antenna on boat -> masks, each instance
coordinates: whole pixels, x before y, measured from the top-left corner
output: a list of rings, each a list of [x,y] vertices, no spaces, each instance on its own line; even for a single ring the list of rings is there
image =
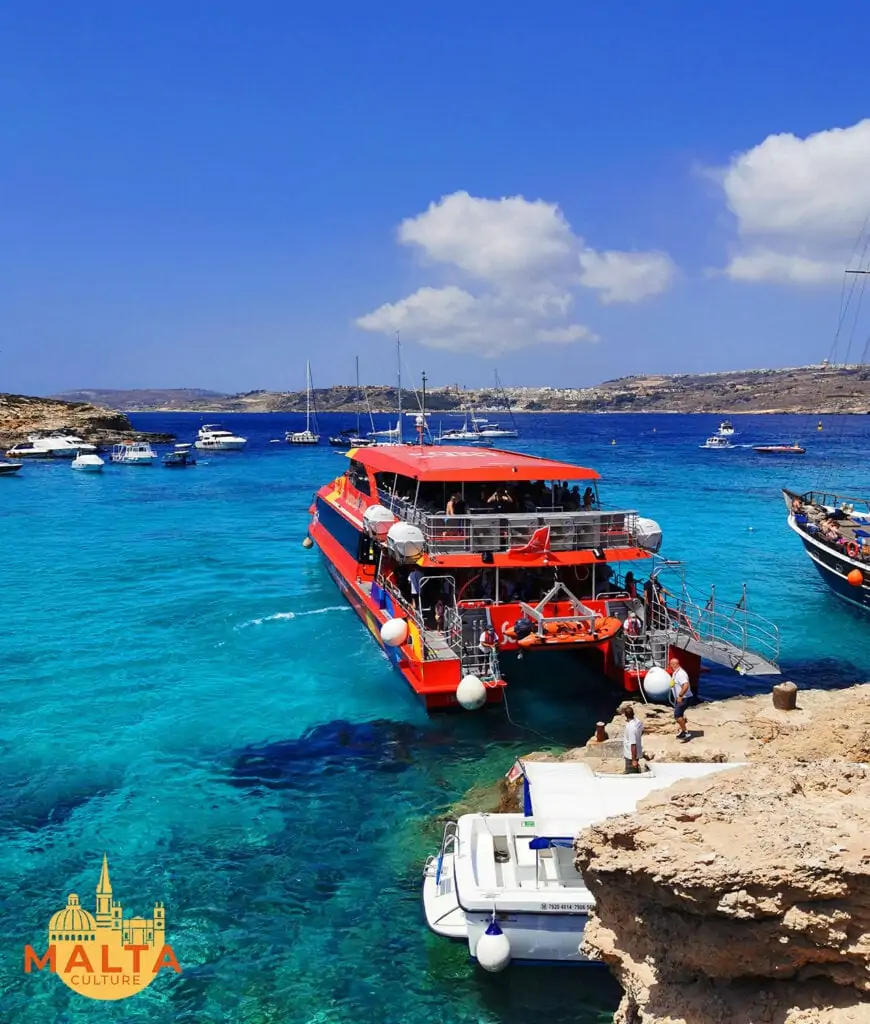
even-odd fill
[[[397,330],[396,334],[397,356],[398,401],[398,434],[397,439],[399,444],[403,443],[402,422],[402,410],[401,357],[400,332]]]
[[[418,432],[419,436],[419,444],[423,447],[426,427],[426,409],[425,405],[426,397],[426,388],[427,376],[425,370],[422,373],[422,394],[420,424]]]

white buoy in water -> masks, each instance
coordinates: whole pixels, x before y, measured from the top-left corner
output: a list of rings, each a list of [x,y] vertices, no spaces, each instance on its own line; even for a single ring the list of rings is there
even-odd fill
[[[467,674],[461,680],[456,691],[456,699],[460,706],[467,710],[476,710],[483,706],[486,702],[487,695],[485,686],[479,677],[473,674]]]
[[[408,626],[406,620],[399,618],[391,618],[384,623],[380,630],[381,639],[388,646],[394,647],[399,646],[404,643],[408,636]]]
[[[313,545],[313,540],[308,535],[303,539],[302,544],[303,548],[310,549]]]
[[[509,939],[503,932],[494,917],[485,932],[478,941],[475,952],[475,956],[481,967],[490,972],[500,972],[507,967],[511,959],[511,948]]]
[[[663,702],[667,701],[672,684],[671,675],[663,668],[655,666],[648,670],[641,683],[644,695],[650,700]]]

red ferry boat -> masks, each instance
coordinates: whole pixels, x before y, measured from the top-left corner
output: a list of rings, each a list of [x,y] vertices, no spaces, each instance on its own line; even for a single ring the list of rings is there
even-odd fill
[[[689,598],[683,582],[673,588],[662,583],[664,569],[674,566],[655,557],[662,537],[657,524],[632,510],[602,506],[598,492],[599,475],[595,470],[515,452],[478,448],[387,445],[349,450],[347,470],[315,494],[309,531],[336,583],[416,694],[433,710],[500,702],[505,681],[500,655],[566,648],[595,657],[603,674],[629,692],[638,692],[651,669],[664,667],[671,656],[678,657],[696,687],[702,656],[752,674],[777,671],[778,639],[774,625],[749,619],[745,592],[730,616],[717,611],[714,592],[704,607]],[[642,584],[634,568],[648,577]]]

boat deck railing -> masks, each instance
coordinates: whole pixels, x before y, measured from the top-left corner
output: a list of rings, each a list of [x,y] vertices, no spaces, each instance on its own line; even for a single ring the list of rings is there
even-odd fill
[[[446,655],[462,660],[462,623],[460,613],[455,606],[445,605],[444,629],[440,630],[428,627],[420,607],[416,602],[407,600],[396,585],[384,576],[379,575],[376,580],[377,584],[390,595],[394,603],[408,619],[414,622],[420,634],[425,660],[443,660]]]
[[[870,514],[870,497],[851,497],[840,494],[818,491],[810,491],[802,494],[787,493],[793,497],[797,497],[805,503],[823,507],[840,508],[847,506],[866,514]]]
[[[460,516],[452,516],[427,512],[399,499],[382,496],[381,500],[398,518],[419,528],[426,539],[428,551],[432,554],[457,554],[507,551],[525,546],[540,528],[550,527],[549,549],[555,551],[573,551],[587,549],[636,547],[638,513],[633,510],[591,510],[565,511],[540,509],[533,512],[499,513],[483,510]]]

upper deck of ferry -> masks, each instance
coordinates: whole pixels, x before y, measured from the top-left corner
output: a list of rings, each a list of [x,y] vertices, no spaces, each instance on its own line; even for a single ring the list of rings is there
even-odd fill
[[[529,544],[536,532],[548,527],[546,551],[561,554],[560,562],[580,562],[602,557],[599,552],[624,552],[623,558],[648,556],[649,550],[639,535],[639,514],[633,509],[603,507],[597,489],[599,474],[593,469],[555,460],[492,448],[409,446],[377,446],[349,450],[348,482],[368,503],[383,505],[399,519],[418,527],[424,535],[428,557],[449,557],[450,564],[479,564],[481,553],[490,552],[499,563]]]

